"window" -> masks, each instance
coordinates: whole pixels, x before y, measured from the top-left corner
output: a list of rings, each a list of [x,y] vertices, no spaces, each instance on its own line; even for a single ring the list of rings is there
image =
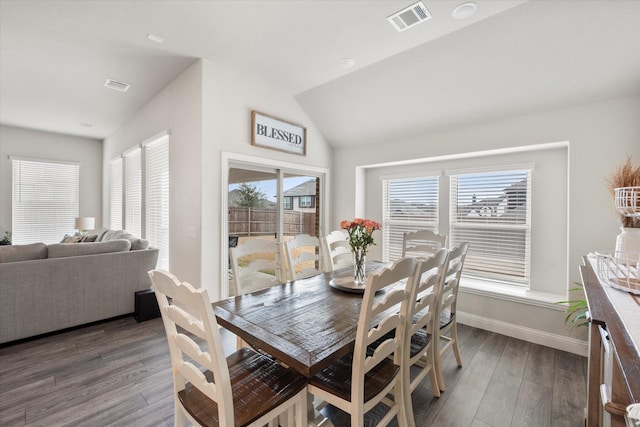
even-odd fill
[[[529,285],[530,235],[531,231],[530,222],[531,213],[530,198],[530,170],[518,170],[514,171],[459,174],[450,176],[450,248],[464,241],[470,242],[470,247],[465,262],[465,276],[504,281],[511,283]]]
[[[383,179],[383,222],[382,226],[383,236],[383,259],[388,260],[398,259],[402,255],[403,233],[423,229],[438,231],[438,195],[439,176],[433,176],[423,177],[390,179]]]
[[[145,237],[152,247],[160,248],[158,263],[158,268],[169,269],[169,259],[168,255],[169,243],[169,156],[168,136],[149,143],[145,147]]]
[[[284,198],[283,196],[283,209],[288,210],[293,210],[292,197],[288,196],[285,196]]]
[[[123,203],[123,161],[121,157],[111,161],[110,188],[111,207],[110,210],[111,213],[110,218],[111,229],[123,229],[123,223],[122,213]]]
[[[142,233],[142,153],[140,148],[136,148],[124,154],[124,227],[131,234],[144,237]]]
[[[129,150],[111,162],[111,219],[110,228],[115,229],[124,229],[134,235],[147,239],[150,246],[159,249],[158,268],[169,269],[169,216],[170,212],[169,197],[170,192],[169,169],[169,136],[165,133],[144,142],[140,145]]]
[[[314,200],[313,196],[300,196],[299,199],[299,207],[302,208],[313,208],[314,206]]]
[[[60,241],[65,233],[73,233],[75,220],[79,212],[79,164],[50,161],[21,159],[12,158],[12,239],[14,244],[24,244],[36,242],[52,243]]]
[[[527,169],[515,170],[498,170],[494,168],[471,173],[466,171],[448,172],[449,188],[443,187],[443,194],[439,194],[439,175],[397,178],[383,178],[383,260],[396,260],[402,255],[403,233],[420,229],[428,229],[449,235],[448,247],[454,247],[465,240],[471,244],[465,263],[464,276],[519,285],[529,285],[531,228],[530,183],[531,170]],[[439,205],[448,206],[448,223],[440,225],[438,219]]]

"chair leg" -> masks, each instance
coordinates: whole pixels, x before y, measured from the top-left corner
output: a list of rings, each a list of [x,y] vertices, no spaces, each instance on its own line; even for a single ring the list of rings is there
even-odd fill
[[[394,399],[398,405],[398,411],[397,418],[399,427],[415,427],[415,422],[413,414],[413,409],[411,397],[410,377],[407,372],[406,376],[403,372],[403,378],[396,383]],[[403,369],[403,371],[408,371],[408,369]]]
[[[415,422],[413,414],[413,408],[411,396],[411,385],[410,370],[409,361],[407,360],[403,365],[401,373],[402,373],[402,377],[400,383],[402,388],[403,398],[403,408],[400,408],[400,410],[404,410],[408,427],[415,427]]]
[[[436,351],[432,345],[429,351],[427,359],[427,363],[431,365],[431,368],[429,374],[429,378],[434,396],[440,398],[440,390],[438,381],[437,377],[434,353]]]
[[[186,427],[187,421],[186,415],[184,414],[184,410],[181,405],[181,404],[177,402],[178,396],[177,398],[177,394],[174,399],[174,427]]]
[[[458,344],[457,327],[457,323],[454,323],[451,328],[451,341],[453,346],[453,350],[457,363],[458,367],[462,367],[462,361],[459,350]]]
[[[294,410],[295,422],[296,427],[307,427],[308,423],[313,420],[307,420],[309,408],[308,405],[308,393],[305,387],[305,391],[301,393],[298,401],[292,409]]]
[[[436,372],[436,380],[437,386],[441,392],[445,392],[445,384],[442,371],[441,360],[442,354],[439,348],[439,342],[436,342],[436,346],[434,352],[434,368]]]

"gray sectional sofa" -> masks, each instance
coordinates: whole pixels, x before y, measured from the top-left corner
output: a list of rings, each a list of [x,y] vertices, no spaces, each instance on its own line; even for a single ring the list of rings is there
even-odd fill
[[[89,243],[59,243],[46,245],[42,243],[14,246],[0,246],[0,344],[134,312],[134,292],[148,289],[152,286],[147,272],[157,267],[158,249],[148,247],[146,241],[134,238],[126,233],[108,230],[100,235],[100,241]]]

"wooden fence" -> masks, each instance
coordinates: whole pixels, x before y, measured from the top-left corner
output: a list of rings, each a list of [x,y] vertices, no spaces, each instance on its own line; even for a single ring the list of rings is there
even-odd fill
[[[229,226],[229,235],[246,236],[275,235],[276,231],[276,209],[242,208],[229,208],[228,222]],[[316,214],[312,212],[287,211],[284,212],[284,235],[308,234],[314,236],[316,235]]]

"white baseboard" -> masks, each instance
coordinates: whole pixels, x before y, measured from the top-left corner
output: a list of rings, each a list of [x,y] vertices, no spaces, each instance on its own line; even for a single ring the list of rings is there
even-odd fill
[[[497,333],[537,344],[587,357],[588,353],[588,342],[573,338],[521,326],[471,314],[459,311],[457,315],[459,323]]]

